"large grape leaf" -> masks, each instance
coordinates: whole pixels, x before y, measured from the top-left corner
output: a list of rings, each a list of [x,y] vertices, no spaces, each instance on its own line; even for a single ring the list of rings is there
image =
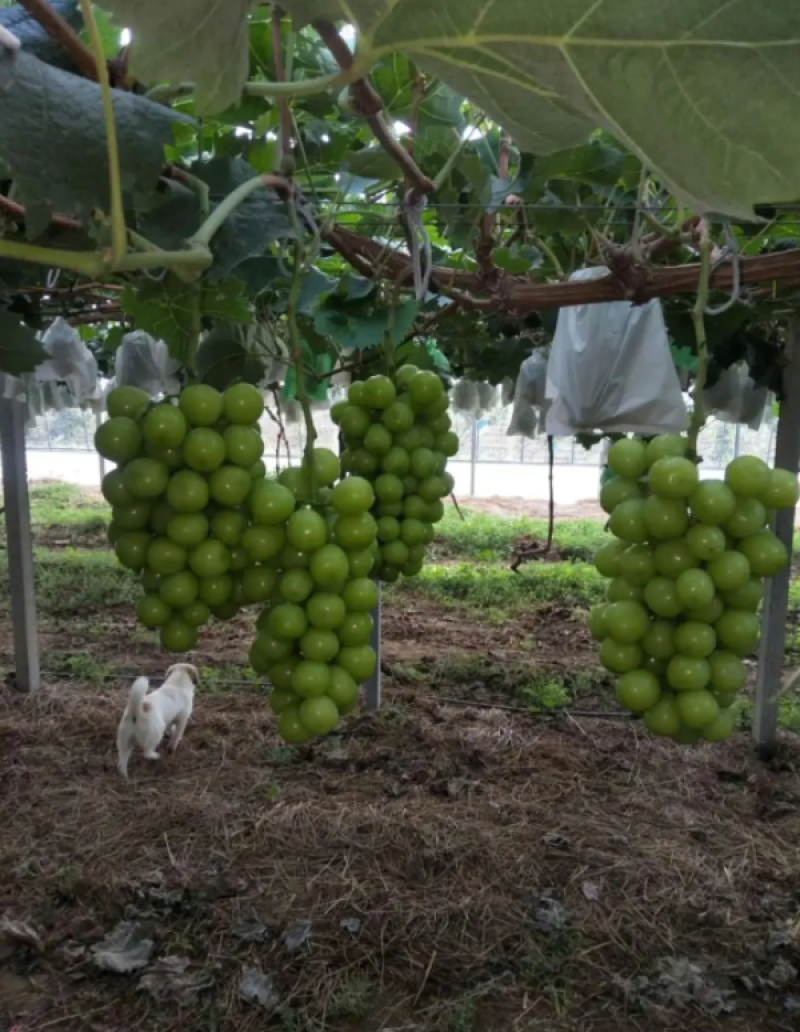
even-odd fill
[[[19,39],[23,49],[46,63],[65,69],[74,69],[74,64],[65,48],[57,41],[19,4],[14,4],[0,11],[0,25],[9,30]],[[83,20],[78,0],[49,0],[49,4],[71,28],[77,31],[83,26]]]
[[[45,361],[50,357],[32,329],[20,320],[19,315],[0,308],[0,374],[7,373],[16,376],[33,372],[37,365]]]
[[[800,87],[800,4],[792,0],[577,0],[339,0],[282,0],[282,4],[301,24],[317,17],[355,22],[360,30],[356,65],[365,71],[381,58],[397,50],[483,108],[510,133],[519,147],[541,155],[583,143],[592,129],[602,125],[638,155],[645,165],[697,210],[711,210],[742,217],[751,216],[754,204],[795,200],[800,194],[800,137],[785,128],[794,124]]]
[[[252,194],[229,215],[212,239],[211,244],[214,262],[207,275],[212,279],[218,279],[228,275],[240,263],[248,259],[263,255],[276,240],[293,237],[294,233],[285,204],[273,190],[259,189]],[[238,157],[221,157],[194,163],[191,167],[192,174],[207,184],[213,209],[239,186],[256,177],[256,172],[249,163]]]
[[[56,68],[21,50],[12,56],[0,56],[0,161],[7,175],[15,181],[16,199],[26,206],[28,232],[34,236],[45,227],[52,211],[86,219],[94,208],[107,212],[110,208],[107,148],[100,85]],[[164,146],[172,140],[172,123],[184,117],[139,96],[114,90],[113,99],[123,190],[149,191],[157,182],[164,159]]]
[[[167,82],[176,84],[188,81],[195,84],[194,104],[197,114],[214,114],[238,102],[249,71],[247,16],[253,0],[101,0],[100,6],[109,12],[119,23],[132,31],[131,70],[136,77],[146,83]]]
[[[243,292],[243,285],[239,280],[231,279],[211,283],[203,280],[198,283],[186,284],[173,275],[167,275],[163,281],[143,281],[136,286],[128,285],[122,293],[121,308],[134,322],[136,327],[165,342],[171,356],[184,365],[189,364],[196,350],[203,318],[245,324],[252,322],[254,315],[253,309]]]

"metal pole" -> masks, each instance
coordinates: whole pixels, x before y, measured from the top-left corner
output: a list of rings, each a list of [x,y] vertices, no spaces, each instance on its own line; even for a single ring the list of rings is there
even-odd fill
[[[35,597],[33,555],[31,535],[25,447],[25,426],[27,415],[27,405],[17,400],[0,399],[0,450],[2,454],[2,467],[11,605],[17,688],[24,692],[34,692],[40,687],[40,675]]]
[[[779,700],[784,657],[785,636],[791,569],[791,562],[782,571],[767,581],[761,623],[762,636],[759,650],[753,728],[753,736],[761,756],[768,758],[775,751]],[[788,470],[796,475],[800,464],[800,326],[795,314],[789,321],[786,339],[787,363],[784,368],[782,380],[782,398],[776,438],[775,467]],[[796,512],[795,508],[776,512],[772,528],[791,556]]]
[[[470,498],[475,498],[476,486],[476,468],[479,445],[478,419],[473,416],[471,448],[470,488]]]
[[[381,679],[381,611],[382,607],[381,590],[381,583],[377,582],[378,598],[377,605],[371,612],[373,625],[369,643],[376,655],[376,665],[373,673],[365,684],[365,710],[375,712],[380,708],[382,692]]]
[[[101,456],[98,452],[100,479],[101,486],[105,475],[105,461],[102,455]],[[95,412],[95,427],[99,428],[103,421],[101,410]]]

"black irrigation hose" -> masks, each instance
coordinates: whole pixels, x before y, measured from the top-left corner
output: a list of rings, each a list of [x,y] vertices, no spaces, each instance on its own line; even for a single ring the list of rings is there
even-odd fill
[[[537,719],[556,719],[560,717],[590,719],[629,721],[636,719],[632,714],[612,711],[574,710],[564,707],[550,709],[545,711],[481,700],[475,700],[426,695],[425,698],[444,705],[460,706],[466,708],[495,709],[528,716]],[[91,679],[105,683],[118,680],[129,681],[141,676],[141,672],[135,673],[126,673],[111,673]],[[40,673],[62,680],[71,681],[90,680],[73,673],[67,673],[45,668]],[[226,679],[219,682],[221,686],[229,687],[238,686],[257,686],[260,681],[244,679]]]

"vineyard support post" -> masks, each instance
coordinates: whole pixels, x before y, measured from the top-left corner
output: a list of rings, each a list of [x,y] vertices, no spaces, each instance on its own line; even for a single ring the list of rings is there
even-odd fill
[[[473,415],[471,433],[470,483],[470,497],[474,498],[476,494],[476,470],[478,458],[479,442],[479,437],[478,420],[477,415]]]
[[[27,415],[27,404],[11,399],[0,399],[0,449],[2,453],[3,486],[7,540],[10,593],[16,675],[16,686],[20,691],[33,692],[40,687],[40,675],[35,597],[33,557],[25,448],[25,427]]]
[[[100,482],[101,486],[105,476],[105,461],[102,455],[98,451],[99,466]],[[99,429],[103,421],[101,411],[98,409],[95,413],[95,430]]]
[[[365,684],[365,710],[374,712],[380,708],[382,691],[381,686],[381,615],[382,605],[380,581],[377,581],[378,601],[371,613],[373,624],[370,640],[370,644],[376,655],[376,664],[374,672]]]
[[[784,655],[791,567],[790,562],[785,569],[767,581],[762,617],[762,636],[759,652],[753,730],[755,743],[762,756],[769,757],[775,750],[779,701]],[[800,316],[794,314],[789,323],[786,339],[786,356],[788,360],[783,372],[782,395],[776,440],[775,467],[785,469],[797,475],[800,464]],[[773,529],[791,556],[796,509],[778,511],[774,519]]]

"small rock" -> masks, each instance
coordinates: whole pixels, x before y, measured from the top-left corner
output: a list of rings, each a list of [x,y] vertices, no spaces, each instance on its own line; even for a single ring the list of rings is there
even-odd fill
[[[589,901],[595,901],[599,899],[600,893],[600,886],[594,882],[588,881],[584,881],[582,885],[582,891],[585,899]]]
[[[355,917],[346,917],[341,920],[340,925],[341,929],[349,933],[354,935],[358,933],[361,927],[361,920]]]

